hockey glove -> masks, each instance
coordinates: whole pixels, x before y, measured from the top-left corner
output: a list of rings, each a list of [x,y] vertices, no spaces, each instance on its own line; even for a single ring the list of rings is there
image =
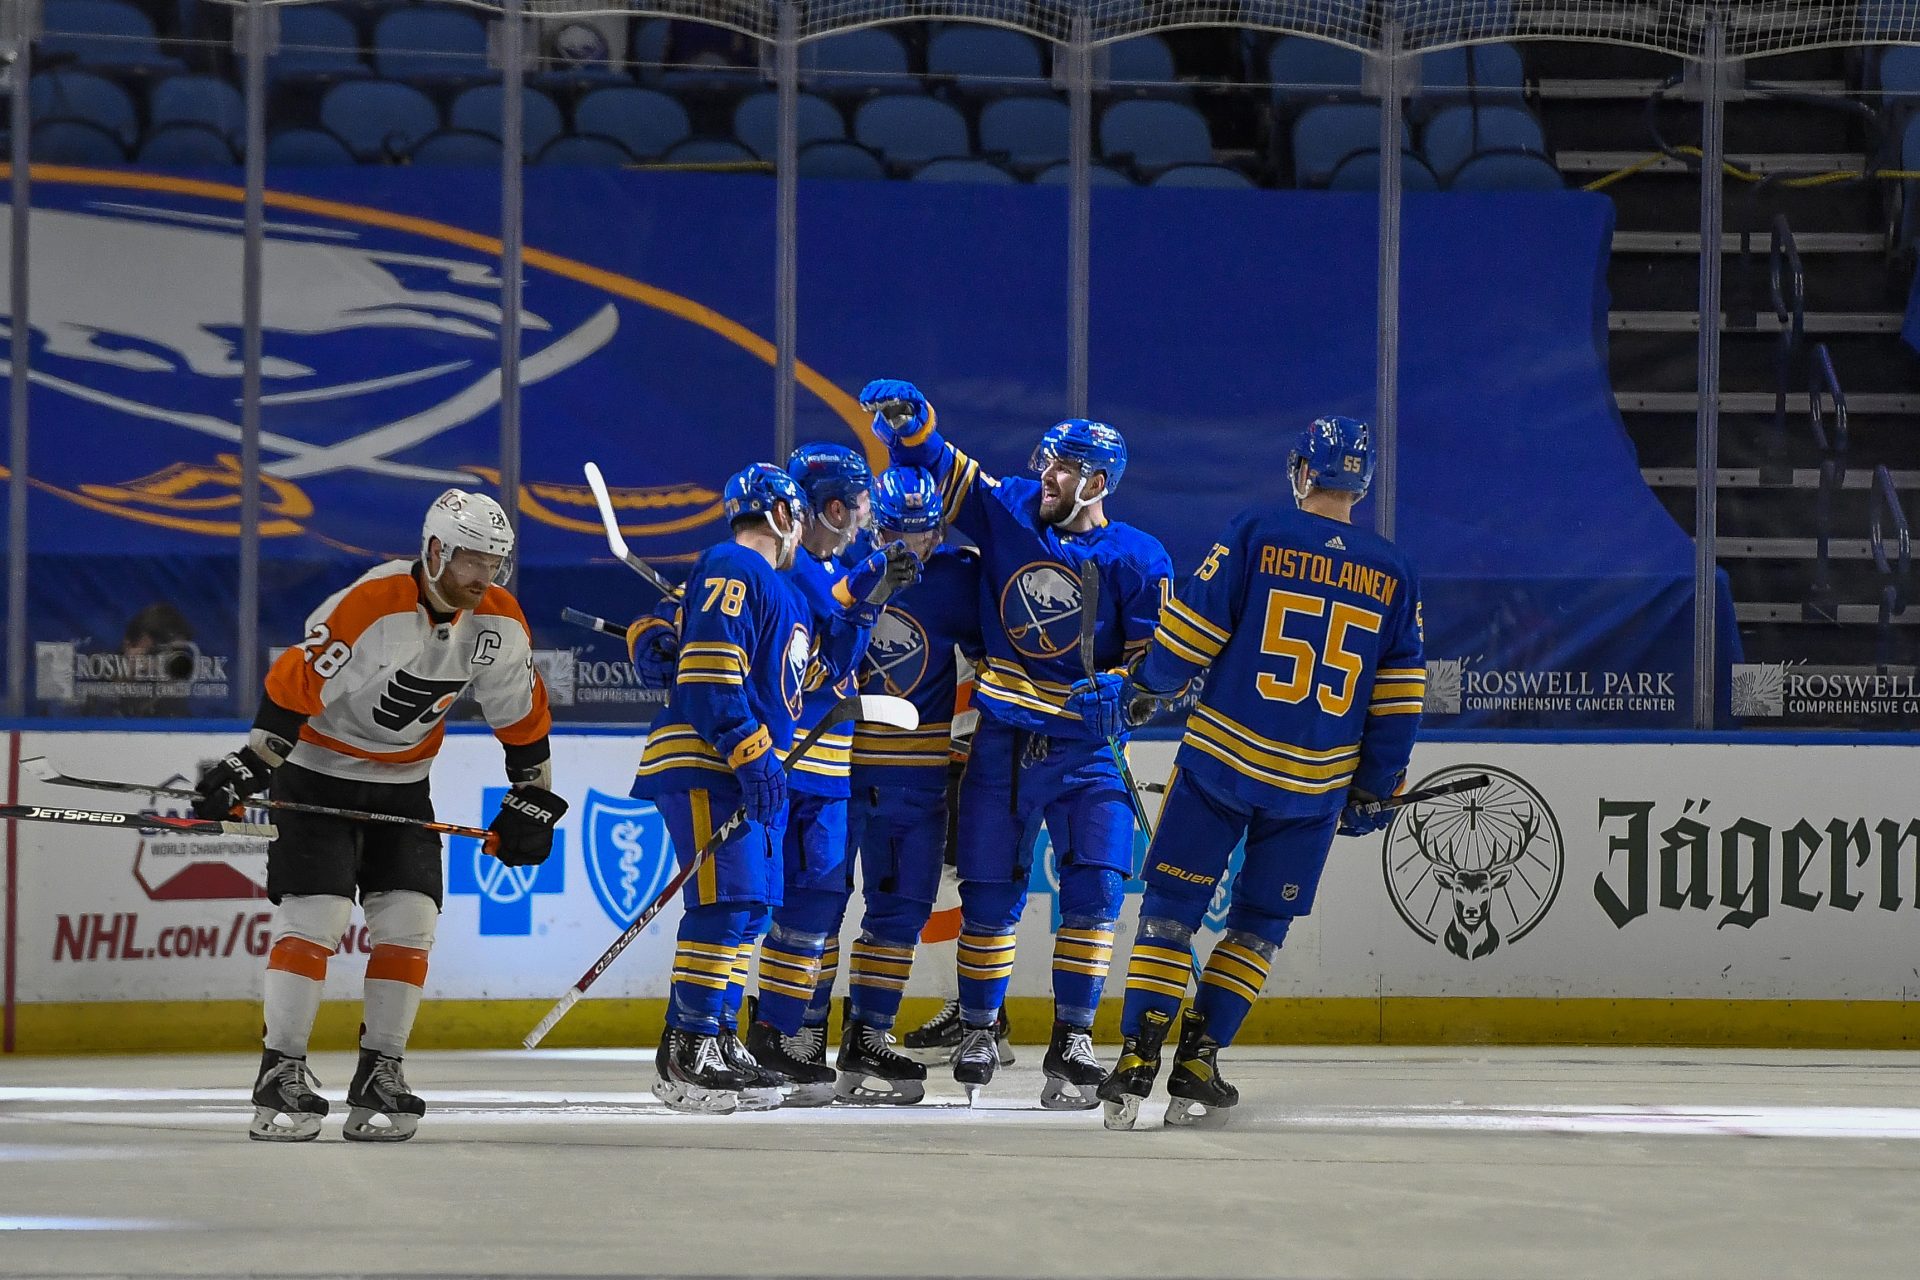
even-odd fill
[[[195,817],[212,820],[230,819],[238,814],[243,799],[264,791],[270,783],[273,766],[250,746],[245,746],[212,764],[197,782],[191,808]]]
[[[503,798],[501,808],[488,827],[492,835],[488,848],[500,861],[510,866],[538,865],[545,862],[552,852],[555,829],[569,807],[564,798],[535,785],[522,785],[510,789]]]
[[[890,448],[904,438],[918,437],[934,420],[933,410],[921,392],[912,383],[900,380],[881,379],[870,382],[862,390],[859,397],[862,407],[875,414],[873,426],[876,437]]]
[[[755,726],[752,730],[721,743],[742,793],[742,806],[749,820],[765,825],[784,819],[787,803],[787,782],[780,755],[773,748],[770,735],[764,726]]]
[[[922,563],[901,541],[895,541],[875,551],[851,569],[843,581],[844,599],[851,599],[855,608],[860,604],[883,605],[896,593],[919,581],[922,574]]]
[[[1386,827],[1392,822],[1394,815],[1393,809],[1379,809],[1380,797],[1362,787],[1350,786],[1347,795],[1347,803],[1340,816],[1337,833],[1344,836],[1363,836]]]
[[[1063,709],[1070,715],[1077,715],[1095,733],[1105,738],[1114,738],[1131,728],[1127,715],[1127,709],[1133,693],[1131,685],[1125,676],[1115,672],[1104,672],[1074,683]]]
[[[630,661],[636,672],[638,687],[651,690],[669,689],[674,683],[680,643],[677,627],[679,604],[674,601],[664,601],[654,611],[635,620],[626,632]]]

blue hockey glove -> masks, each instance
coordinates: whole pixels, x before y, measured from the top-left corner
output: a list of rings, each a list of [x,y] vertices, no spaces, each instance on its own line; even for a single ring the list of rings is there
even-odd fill
[[[665,600],[651,612],[636,619],[626,632],[630,660],[636,672],[639,687],[652,690],[668,689],[674,683],[680,640],[677,629],[679,602]]]
[[[922,574],[922,563],[901,541],[895,541],[872,553],[849,570],[841,585],[845,593],[835,592],[849,608],[859,604],[883,605],[897,592],[919,581]]]
[[[1087,726],[1102,737],[1115,738],[1130,728],[1127,712],[1133,692],[1126,677],[1118,673],[1106,672],[1075,682],[1063,707],[1069,715],[1078,715]]]
[[[1390,824],[1394,816],[1394,810],[1378,808],[1380,797],[1369,791],[1352,785],[1347,792],[1347,803],[1341,814],[1336,833],[1345,836],[1363,836],[1384,828]]]
[[[862,407],[874,413],[873,429],[878,438],[890,448],[902,438],[916,436],[934,420],[932,407],[914,384],[901,380],[881,379],[870,382],[862,390],[859,397]]]
[[[757,726],[732,741],[718,744],[727,754],[729,764],[742,791],[742,806],[750,820],[764,825],[784,818],[787,804],[787,782],[780,755],[773,748],[770,735],[764,726]]]

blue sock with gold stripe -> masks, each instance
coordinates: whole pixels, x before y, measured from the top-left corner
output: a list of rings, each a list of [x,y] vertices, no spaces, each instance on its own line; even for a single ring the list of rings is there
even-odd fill
[[[1215,946],[1202,974],[1200,988],[1195,1000],[1195,1009],[1205,1020],[1208,1034],[1224,1047],[1231,1043],[1264,984],[1278,947],[1274,942],[1242,930],[1229,930]]]
[[[853,1017],[860,1024],[885,1030],[893,1026],[910,973],[915,951],[913,943],[894,944],[865,933],[853,944],[850,983]]]
[[[802,1020],[806,1026],[826,1026],[830,1018],[833,989],[838,976],[841,960],[841,947],[837,934],[828,937],[819,962],[816,984]]]
[[[1144,914],[1138,925],[1129,962],[1121,1026],[1123,1035],[1137,1035],[1141,1029],[1143,1017],[1148,1011],[1158,1011],[1171,1019],[1178,1012],[1187,990],[1192,969],[1191,928],[1179,921]]]
[[[776,923],[760,947],[757,1017],[785,1035],[798,1034],[806,1009],[812,999],[818,981],[820,958],[826,942],[825,935],[796,932]]]
[[[706,1034],[718,1034],[741,937],[747,926],[749,911],[727,905],[690,907],[683,916],[678,935],[671,980],[668,1022],[679,1029]]]
[[[1064,917],[1056,937],[1052,967],[1056,1019],[1074,1026],[1088,1027],[1092,1025],[1112,958],[1114,921],[1086,916]]]
[[[1016,946],[1015,932],[1010,928],[1003,931],[979,926],[963,917],[962,929],[958,942],[958,997],[964,1021],[975,1026],[990,1024],[998,1017],[1013,970]]]

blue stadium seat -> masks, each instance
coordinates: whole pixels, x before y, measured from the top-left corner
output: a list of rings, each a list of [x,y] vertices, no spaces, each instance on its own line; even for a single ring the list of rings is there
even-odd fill
[[[439,110],[426,94],[411,85],[387,80],[346,80],[329,87],[320,105],[320,123],[345,143],[362,161],[396,160],[411,151],[418,142],[441,127]]]
[[[123,147],[130,147],[138,137],[139,129],[134,101],[121,87],[110,80],[84,71],[62,70],[33,75],[29,88],[30,119],[36,122],[46,119],[76,119],[96,124],[113,134]]]
[[[1109,158],[1127,157],[1137,169],[1157,169],[1180,163],[1210,163],[1213,158],[1212,138],[1205,118],[1193,107],[1182,102],[1154,100],[1130,100],[1112,104],[1101,118],[1098,135],[1100,155]]]
[[[136,156],[136,163],[162,168],[181,169],[234,166],[238,160],[235,149],[223,132],[203,124],[180,123],[154,128],[144,139]]]
[[[152,20],[143,10],[122,0],[46,0],[43,12],[43,33],[37,44],[38,57],[72,53],[82,65],[125,67],[156,73],[185,70],[180,60],[162,52]]]
[[[596,135],[564,135],[552,140],[539,155],[536,163],[547,166],[610,167],[626,166],[633,162],[633,156],[618,141]]]
[[[733,136],[763,158],[772,160],[777,149],[779,95],[775,92],[762,92],[743,99],[735,109],[732,119]],[[846,139],[846,124],[838,108],[825,99],[810,93],[801,93],[796,96],[796,130],[800,147],[816,141]]]
[[[31,153],[35,162],[104,166],[121,165],[127,161],[127,150],[114,132],[88,120],[50,118],[34,124],[30,140]]]
[[[407,156],[413,165],[439,167],[469,167],[498,169],[503,159],[501,140],[487,133],[455,129],[434,133],[420,141]]]
[[[269,80],[278,81],[287,77],[320,79],[362,77],[373,74],[361,55],[359,32],[351,20],[338,11],[316,4],[296,4],[277,7],[280,24],[280,48],[266,60]]]
[[[951,103],[915,95],[892,95],[869,99],[858,108],[854,120],[854,138],[882,155],[892,165],[915,165],[938,158],[969,155],[970,149],[966,120]]]
[[[798,155],[798,175],[803,178],[882,179],[886,177],[885,165],[872,151],[856,143],[841,141],[822,141],[809,144],[801,148]]]
[[[1003,28],[956,23],[938,30],[928,44],[927,59],[929,75],[950,78],[958,91],[973,94],[1030,93],[1047,82],[1046,65],[1039,46],[1027,35]]]
[[[450,129],[481,133],[500,139],[503,128],[504,89],[498,84],[473,86],[461,92],[448,109],[448,125]],[[523,156],[533,157],[565,130],[560,110],[547,94],[535,88],[522,87],[522,128]]]
[[[310,167],[354,164],[356,159],[345,143],[327,130],[313,128],[292,128],[275,134],[268,139],[266,162],[268,166]]]
[[[1292,135],[1295,184],[1304,187],[1325,185],[1342,160],[1356,152],[1378,149],[1381,111],[1377,105],[1355,103],[1338,103],[1315,106],[1304,112],[1295,122]],[[1411,137],[1402,123],[1402,146],[1408,145]]]
[[[980,151],[992,155],[1005,155],[1016,165],[1043,165],[1065,159],[1069,156],[1071,115],[1067,104],[1055,98],[1029,97],[1009,97],[990,102],[982,108],[979,118]]]
[[[1422,149],[1426,159],[1444,183],[1474,153],[1489,151],[1524,151],[1546,156],[1546,147],[1540,125],[1525,108],[1502,106],[1452,106],[1437,112],[1422,133]]]
[[[1149,34],[1118,41],[1106,47],[1108,79],[1115,90],[1127,92],[1185,91],[1176,80],[1176,67],[1172,52],[1165,40],[1158,36]]]
[[[1350,154],[1336,166],[1325,184],[1329,190],[1378,191],[1381,177],[1381,152],[1376,148]],[[1439,180],[1423,159],[1409,149],[1401,154],[1401,178],[1403,192],[1419,191],[1430,192],[1439,190]]]
[[[1157,187],[1210,188],[1217,189],[1253,189],[1257,185],[1239,170],[1220,164],[1182,164],[1169,168],[1153,179],[1151,185]]]
[[[658,91],[630,86],[617,86],[593,90],[575,105],[574,126],[575,132],[613,138],[637,158],[657,157],[691,135],[691,125],[685,108],[676,100]]]
[[[179,123],[199,124],[214,130],[234,145],[242,143],[245,127],[245,103],[238,89],[227,81],[210,76],[187,75],[171,77],[155,85],[150,93],[148,116],[150,128]]]
[[[947,158],[933,161],[917,170],[913,175],[914,181],[949,183],[965,183],[995,185],[1017,185],[1017,180],[1010,172],[988,161],[970,158]]]
[[[697,165],[741,165],[759,163],[759,157],[743,145],[729,138],[694,137],[673,146],[661,159],[666,163]]]
[[[1472,157],[1456,170],[1448,183],[1449,190],[1561,190],[1565,185],[1561,174],[1548,160],[1535,154],[1515,151],[1482,153]]]
[[[1878,84],[1882,94],[1882,106],[1907,108],[1920,98],[1920,46],[1898,45],[1887,48],[1881,53],[1878,69]]]
[[[1128,176],[1117,170],[1098,164],[1090,164],[1089,169],[1090,185],[1096,187],[1130,187],[1136,185]],[[1032,181],[1037,185],[1067,185],[1071,179],[1071,164],[1063,160],[1040,171]]]
[[[867,28],[819,39],[801,46],[802,81],[815,92],[829,93],[880,92],[901,93],[915,90],[919,86],[911,75],[907,49],[892,32],[877,28]]]
[[[1305,37],[1289,36],[1276,41],[1267,54],[1266,74],[1271,86],[1272,101],[1276,104],[1330,96],[1357,96],[1361,89],[1365,57],[1356,50]]]
[[[489,71],[486,58],[487,38],[485,23],[469,11],[448,7],[425,5],[391,9],[374,26],[372,45],[374,65],[382,77],[407,80],[485,77],[499,73]]]
[[[1417,118],[1428,117],[1451,102],[1497,103],[1518,106],[1522,104],[1523,66],[1519,55],[1510,45],[1459,46],[1422,54],[1420,62],[1420,84],[1412,107]]]

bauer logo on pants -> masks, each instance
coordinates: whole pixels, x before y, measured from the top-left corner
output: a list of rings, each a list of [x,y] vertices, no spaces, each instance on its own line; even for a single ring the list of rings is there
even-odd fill
[[[590,882],[600,903],[614,922],[625,928],[657,896],[671,878],[673,862],[665,821],[651,802],[610,795],[591,789],[585,806],[585,861]]]
[[[1469,765],[1445,768],[1415,782],[1414,789],[1429,788],[1475,772],[1485,772],[1492,781],[1486,788],[1416,803],[1397,811],[1383,846],[1383,866],[1387,889],[1400,915],[1415,932],[1461,959],[1476,960],[1526,936],[1548,912],[1556,896],[1564,865],[1564,845],[1557,820],[1539,791],[1517,775],[1491,766]]]

